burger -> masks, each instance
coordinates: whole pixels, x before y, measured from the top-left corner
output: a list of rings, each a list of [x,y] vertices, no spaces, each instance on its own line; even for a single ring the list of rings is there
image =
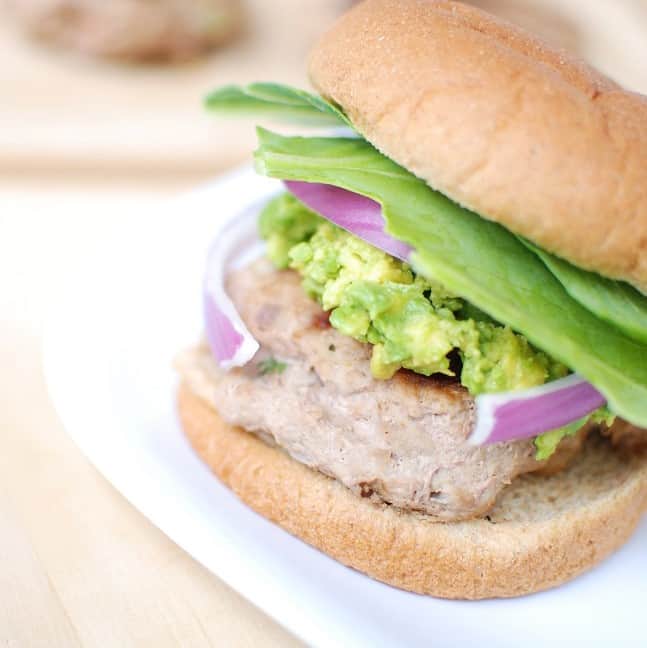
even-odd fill
[[[110,1],[84,0],[3,0],[1,8],[30,34],[40,39],[89,54],[114,59],[134,61],[180,61],[193,58],[231,39],[241,28],[243,13],[237,0],[114,0]]]
[[[310,56],[309,75],[318,95],[272,83],[222,87],[207,98],[207,106],[219,115],[245,115],[309,127],[298,137],[259,128],[255,165],[259,174],[283,181],[282,190],[263,205],[252,205],[221,223],[208,259],[204,290],[205,342],[179,356],[179,410],[184,432],[218,477],[254,510],[340,562],[393,586],[438,597],[471,599],[517,596],[556,586],[597,564],[626,541],[647,509],[647,185],[647,98],[626,91],[578,60],[473,7],[445,0],[366,0],[353,7],[323,37]]]

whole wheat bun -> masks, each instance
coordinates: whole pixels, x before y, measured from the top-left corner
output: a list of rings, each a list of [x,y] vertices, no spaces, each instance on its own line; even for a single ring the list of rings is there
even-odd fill
[[[345,14],[323,37],[311,55],[309,71],[313,85],[325,97],[341,105],[359,131],[381,151],[455,201],[525,237],[581,267],[630,282],[647,295],[647,98],[627,91],[578,60],[554,50],[522,30],[470,6],[445,0],[365,0]]]
[[[385,505],[380,507],[351,493],[338,482],[299,463],[278,448],[269,446],[252,434],[223,422],[211,405],[182,384],[178,394],[180,421],[191,443],[217,476],[254,510],[335,559],[380,581],[414,592],[452,599],[477,599],[523,595],[559,585],[598,563],[626,541],[647,508],[647,452],[624,458],[599,439],[590,443],[569,470],[549,477],[528,475],[517,479],[505,492],[487,518],[457,523],[432,522],[422,514],[403,512]]]

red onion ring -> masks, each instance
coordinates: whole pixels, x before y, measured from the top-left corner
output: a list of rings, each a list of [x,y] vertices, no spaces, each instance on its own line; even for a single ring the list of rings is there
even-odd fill
[[[264,247],[258,238],[257,224],[260,205],[255,204],[248,207],[241,213],[235,213],[229,218],[221,222],[208,255],[203,294],[203,305],[206,337],[212,352],[219,365],[225,369],[244,365],[251,360],[259,348],[259,344],[251,334],[225,291],[225,278],[228,271],[263,254]]]

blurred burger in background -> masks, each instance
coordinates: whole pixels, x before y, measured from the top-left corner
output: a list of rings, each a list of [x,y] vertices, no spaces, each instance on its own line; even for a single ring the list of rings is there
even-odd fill
[[[116,59],[155,61],[190,59],[229,40],[242,26],[241,3],[236,0],[4,0],[5,6],[28,32],[42,39],[90,54]]]

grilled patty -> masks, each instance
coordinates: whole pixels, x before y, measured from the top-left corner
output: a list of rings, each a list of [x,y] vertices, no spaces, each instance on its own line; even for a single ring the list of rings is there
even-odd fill
[[[462,520],[487,513],[502,489],[520,474],[547,467],[535,461],[533,441],[520,441],[481,447],[469,446],[466,441],[474,425],[474,400],[457,381],[443,376],[429,378],[401,370],[390,381],[374,380],[369,369],[370,348],[331,329],[326,313],[304,293],[296,272],[275,270],[265,259],[230,275],[228,292],[262,349],[247,366],[227,372],[219,370],[206,345],[183,355],[178,361],[179,369],[192,388],[210,402],[227,422],[240,426],[283,448],[295,459],[342,482],[357,495],[406,509],[422,511],[441,520]],[[579,446],[579,438],[564,444],[550,466],[560,466]]]

